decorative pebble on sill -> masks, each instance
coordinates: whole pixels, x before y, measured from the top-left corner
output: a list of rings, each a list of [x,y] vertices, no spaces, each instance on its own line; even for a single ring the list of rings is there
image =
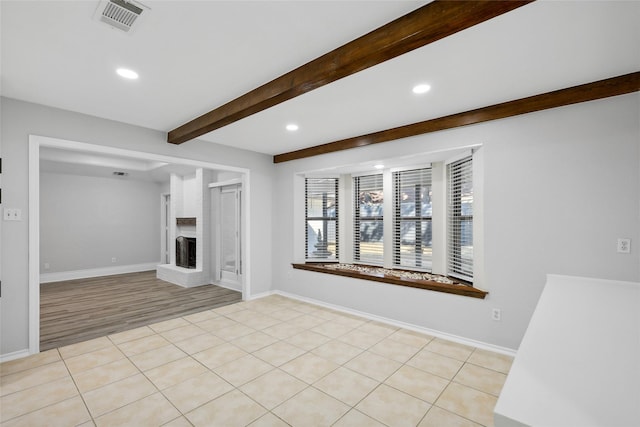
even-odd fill
[[[380,276],[386,275],[405,279],[422,280],[431,281],[439,283],[455,285],[468,286],[464,284],[455,282],[447,277],[433,274],[401,270],[395,270],[378,267],[374,267],[351,264],[327,264],[322,267],[332,270],[342,270],[353,271],[366,274]]]

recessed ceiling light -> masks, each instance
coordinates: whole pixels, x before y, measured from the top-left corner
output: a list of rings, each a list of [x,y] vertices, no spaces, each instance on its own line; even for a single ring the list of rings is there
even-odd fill
[[[124,68],[118,68],[116,71],[118,75],[119,75],[124,78],[133,80],[138,78],[139,77],[138,73],[132,70]]]
[[[300,127],[296,124],[292,123],[286,125],[286,130],[293,132],[293,131],[297,131],[299,128]]]
[[[419,84],[415,86],[414,86],[412,90],[414,94],[423,94],[428,92],[431,88],[431,86],[427,84]]]
[[[376,164],[374,167],[377,169],[383,169],[384,167],[384,165],[382,164]]]

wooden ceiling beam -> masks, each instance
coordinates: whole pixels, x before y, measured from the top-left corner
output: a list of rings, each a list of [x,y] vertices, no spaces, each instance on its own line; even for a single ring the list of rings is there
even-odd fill
[[[629,74],[550,92],[451,115],[415,123],[381,131],[328,143],[286,153],[275,155],[273,161],[278,163],[385,142],[458,127],[485,122],[543,110],[589,101],[640,91],[640,71]]]
[[[515,9],[533,1],[529,0],[497,1],[492,0],[452,1],[436,0],[293,70],[169,132],[167,138],[169,143],[180,144],[283,102],[340,79],[381,63]]]

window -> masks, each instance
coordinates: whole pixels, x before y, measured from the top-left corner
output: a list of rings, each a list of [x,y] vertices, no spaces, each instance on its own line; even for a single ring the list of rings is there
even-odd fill
[[[472,169],[472,158],[470,156],[447,165],[447,274],[468,281],[473,281],[473,192]]]
[[[305,257],[310,263],[328,261],[350,264],[362,264],[391,269],[414,270],[415,274],[426,273],[449,276],[463,282],[474,283],[474,163],[478,173],[482,173],[482,154],[476,157],[467,149],[459,149],[454,152],[445,152],[408,166],[403,159],[386,169],[368,174],[356,173],[350,175],[344,169],[340,169],[340,178],[328,178],[306,177],[306,222]],[[338,195],[347,206],[338,212]],[[482,197],[482,187],[477,185],[475,197]],[[482,212],[476,207],[476,222],[481,221]],[[475,246],[482,247],[481,234]],[[476,280],[482,281],[482,277],[476,272]],[[342,222],[338,228],[338,216]],[[298,254],[302,255],[301,245]]]
[[[338,233],[338,178],[305,178],[305,221],[306,225],[305,240],[305,247],[306,259],[314,262],[323,261],[338,261]]]
[[[383,265],[384,257],[383,206],[384,208],[383,177],[382,173],[377,175],[357,176],[353,178],[354,198],[354,261],[375,265]]]
[[[432,204],[431,181],[431,168],[393,172],[394,198],[394,237],[393,241],[394,249],[393,266],[406,267],[422,269],[430,269],[432,253]]]

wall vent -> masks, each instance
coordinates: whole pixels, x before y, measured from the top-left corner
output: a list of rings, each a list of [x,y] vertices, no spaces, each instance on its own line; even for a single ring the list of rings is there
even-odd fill
[[[149,13],[149,8],[142,4],[131,0],[101,0],[93,18],[111,26],[129,33],[138,26],[143,16]]]

